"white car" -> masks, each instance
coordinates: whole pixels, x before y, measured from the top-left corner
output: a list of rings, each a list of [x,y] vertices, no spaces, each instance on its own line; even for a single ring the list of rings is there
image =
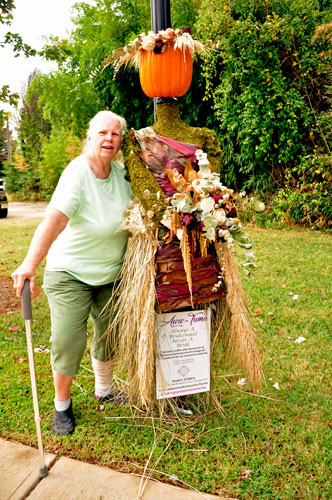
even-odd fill
[[[5,190],[3,183],[3,181],[0,177],[0,218],[3,218],[7,216],[8,212],[8,202]]]

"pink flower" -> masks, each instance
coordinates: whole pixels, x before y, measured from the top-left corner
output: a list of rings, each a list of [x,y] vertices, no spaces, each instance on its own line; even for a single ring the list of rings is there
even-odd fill
[[[223,198],[223,195],[220,193],[218,193],[214,195],[213,198],[216,204],[217,203],[218,203],[219,200]]]

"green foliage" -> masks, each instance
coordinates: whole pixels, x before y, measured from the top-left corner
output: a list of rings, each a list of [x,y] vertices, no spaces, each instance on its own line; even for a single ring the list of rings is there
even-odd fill
[[[206,55],[203,65],[207,82],[207,97],[213,96],[215,114],[220,124],[219,135],[224,154],[223,163],[226,183],[259,191],[276,190],[286,168],[300,164],[303,157],[312,152],[316,141],[321,135],[314,112],[318,114],[323,111],[325,106],[324,87],[331,79],[331,68],[332,54],[328,53],[326,40],[313,41],[315,28],[324,21],[324,16],[318,9],[317,2],[302,2],[298,0],[252,1],[217,2],[208,10],[208,2],[203,0],[196,29],[205,42],[216,50]],[[321,53],[325,46],[325,55]]]
[[[13,18],[12,10],[15,9],[14,1],[12,0],[0,0],[0,24],[10,24]]]
[[[23,155],[16,151],[13,155],[11,161],[6,161],[3,168],[6,181],[6,189],[8,193],[13,193],[17,199],[26,200],[30,200],[39,199],[41,196],[39,192],[39,177],[38,172],[35,166],[27,163]]]
[[[208,0],[173,0],[171,6],[172,26],[181,28],[191,26],[193,36],[206,43],[212,50],[196,57],[192,84],[188,92],[178,100],[181,119],[192,126],[205,126],[217,132],[222,152],[222,179],[225,184],[263,199],[274,211],[259,218],[269,224],[273,224],[272,215],[277,216],[277,222],[306,222],[320,227],[329,225],[331,220],[329,207],[332,203],[327,177],[309,179],[310,165],[326,166],[331,156],[330,147],[332,136],[331,115],[332,49],[331,2],[323,0],[216,0],[213,4]],[[28,165],[40,162],[42,137],[49,137],[50,130],[65,131],[83,139],[89,119],[101,109],[111,109],[126,118],[129,126],[137,129],[153,124],[153,102],[142,93],[137,71],[123,67],[114,78],[112,65],[102,70],[101,63],[112,50],[123,46],[142,32],[150,31],[150,2],[146,0],[96,0],[96,7],[80,2],[74,8],[74,29],[68,40],[50,36],[42,52],[45,58],[58,61],[58,70],[50,75],[38,75],[29,85],[30,106],[35,95],[35,111],[42,114],[46,128],[28,138],[27,130],[19,132],[19,149]],[[34,146],[36,159],[31,158]],[[27,141],[32,144],[30,153]],[[27,116],[24,122],[28,128]]]
[[[62,172],[69,162],[81,153],[82,145],[81,140],[72,133],[63,129],[53,130],[52,131],[49,138],[43,140],[42,155],[42,159],[39,164],[38,171],[40,178],[40,187],[44,195],[44,199],[49,200],[56,186]]]
[[[312,156],[304,157],[298,168],[287,169],[285,185],[278,192],[274,200],[273,207],[273,214],[280,220],[284,222],[294,221],[298,223],[319,228],[324,228],[332,226],[332,155],[314,155]]]

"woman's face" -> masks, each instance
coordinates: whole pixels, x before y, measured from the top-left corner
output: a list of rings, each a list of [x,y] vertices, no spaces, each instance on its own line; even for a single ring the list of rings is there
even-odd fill
[[[88,134],[87,138],[89,146],[89,151],[90,155],[105,160],[111,161],[119,150],[122,142],[121,135],[121,127],[119,121],[116,120],[109,117],[101,117],[94,125]]]

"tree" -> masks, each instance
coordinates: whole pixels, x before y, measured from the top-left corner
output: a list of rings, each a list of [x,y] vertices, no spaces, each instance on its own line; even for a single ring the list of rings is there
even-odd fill
[[[203,0],[197,25],[198,34],[215,50],[205,57],[204,67],[207,80],[207,93],[213,97],[214,112],[220,126],[219,135],[223,151],[223,162],[226,182],[251,189],[266,190],[275,189],[284,178],[285,169],[300,163],[305,155],[314,150],[315,146],[323,138],[315,117],[328,106],[324,90],[331,78],[332,54],[327,52],[327,41],[325,45],[326,54],[322,57],[323,43],[313,43],[314,30],[332,11],[320,12],[317,2],[305,2],[301,0],[243,1],[218,1],[209,9],[207,0]]]
[[[29,46],[28,44],[24,43],[22,37],[18,34],[7,32],[2,40],[0,38],[0,48],[7,44],[13,45],[12,46],[16,57],[23,52],[27,57],[29,56],[36,55],[36,51]],[[15,9],[14,0],[0,0],[0,24],[9,25],[11,24],[13,17],[12,11]],[[0,89],[0,103],[4,103],[15,106],[18,101],[18,93],[11,93],[8,85],[3,85]],[[0,109],[0,127],[2,126],[5,118],[5,112]]]

